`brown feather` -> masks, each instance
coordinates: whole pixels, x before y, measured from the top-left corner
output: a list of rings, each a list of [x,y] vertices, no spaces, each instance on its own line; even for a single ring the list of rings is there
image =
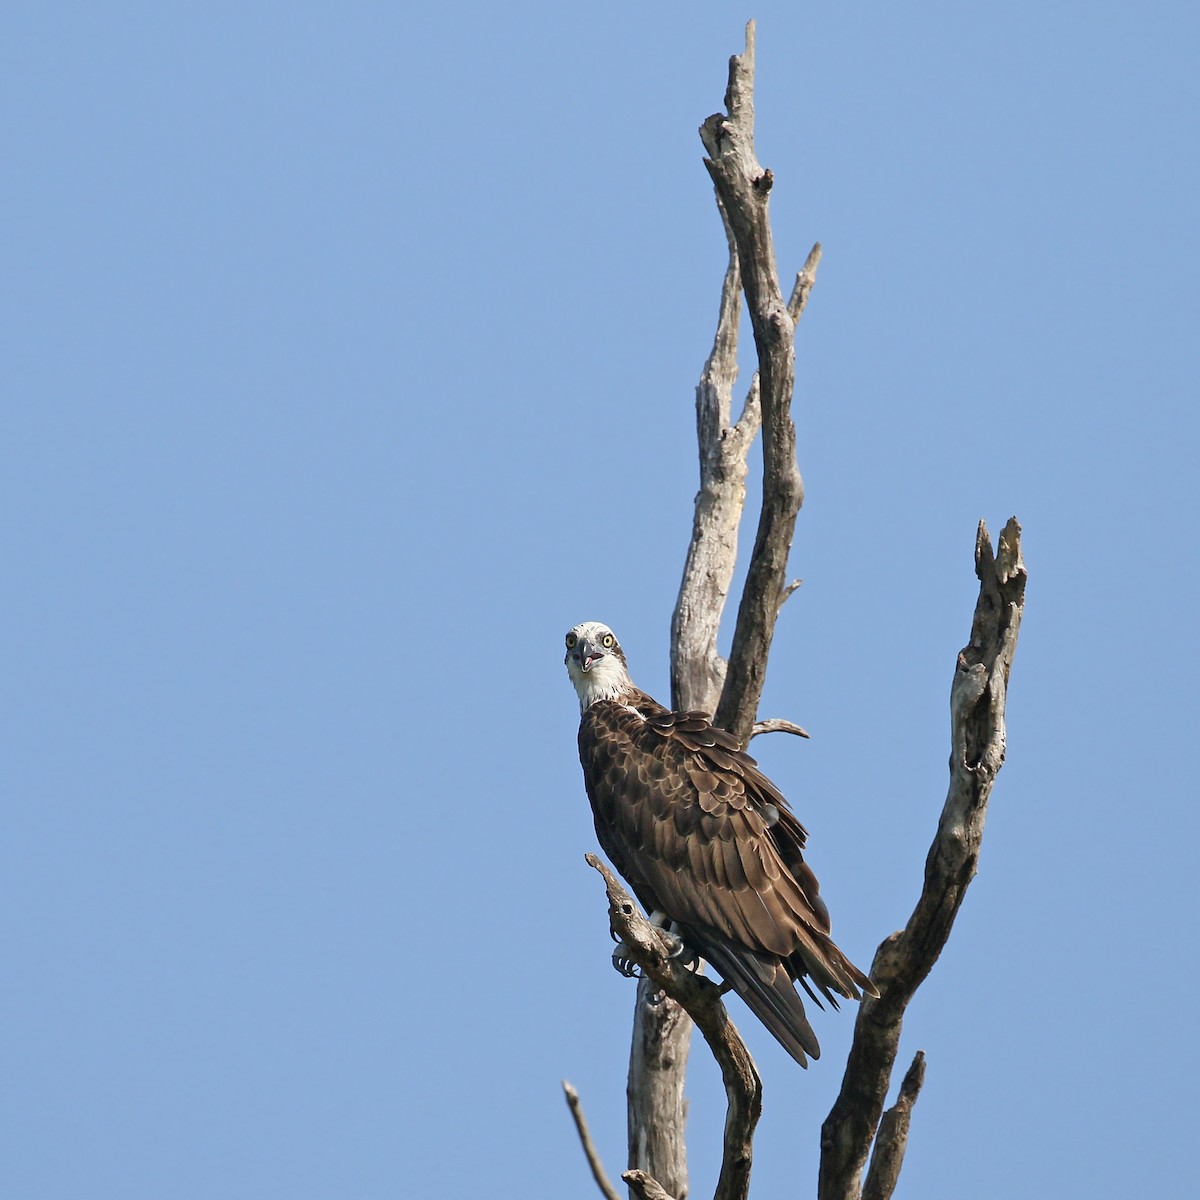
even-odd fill
[[[712,725],[707,714],[670,712],[634,688],[626,696],[592,703],[583,713],[579,734],[580,755],[601,846],[647,908],[665,912],[694,951],[710,961],[798,1062],[820,1052],[792,979],[797,979],[833,1000],[834,994],[855,998],[874,987],[829,938],[829,918],[816,878],[802,855],[808,836],[782,795],[729,733]]]

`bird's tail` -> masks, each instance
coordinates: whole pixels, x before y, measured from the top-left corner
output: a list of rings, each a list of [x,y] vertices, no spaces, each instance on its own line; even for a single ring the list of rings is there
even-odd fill
[[[804,983],[803,976],[807,975],[833,1005],[838,1007],[834,993],[849,999],[861,1000],[864,994],[878,998],[879,992],[868,976],[852,963],[827,934],[809,930],[810,943],[799,948],[790,961],[794,974]]]
[[[783,960],[724,943],[719,937],[707,938],[702,935],[684,939],[694,941],[703,957],[707,959],[789,1054],[803,1067],[807,1067],[808,1057],[819,1059],[820,1047],[815,1034],[807,1019],[804,1006]]]

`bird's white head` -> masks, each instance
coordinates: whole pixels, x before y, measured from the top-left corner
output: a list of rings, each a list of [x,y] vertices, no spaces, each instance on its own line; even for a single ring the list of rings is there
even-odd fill
[[[624,653],[611,629],[600,622],[590,621],[578,624],[567,633],[565,639],[566,651],[565,664],[580,701],[581,712],[597,701],[616,699],[633,688]]]

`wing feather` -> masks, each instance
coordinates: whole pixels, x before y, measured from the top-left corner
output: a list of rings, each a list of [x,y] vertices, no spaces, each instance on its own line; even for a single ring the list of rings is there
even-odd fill
[[[815,876],[802,857],[807,834],[782,795],[732,737],[700,712],[671,713],[644,697],[635,710],[615,701],[596,702],[585,711],[580,728],[580,754],[601,845],[645,907],[666,913],[697,952],[708,959],[798,1062],[820,1053],[792,980],[806,976],[829,999],[875,989],[828,937],[829,919]]]

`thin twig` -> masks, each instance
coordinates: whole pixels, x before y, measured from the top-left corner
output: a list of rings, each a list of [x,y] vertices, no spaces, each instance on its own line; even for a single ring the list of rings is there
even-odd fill
[[[799,725],[785,719],[773,718],[755,722],[751,732],[752,738],[761,734],[776,732],[785,732],[808,739],[811,735]]]
[[[803,580],[798,578],[789,583],[781,590],[777,606],[781,609],[784,604],[803,584]]]
[[[788,302],[788,310],[794,322],[798,322],[805,309],[816,279],[816,273],[822,254],[821,243],[814,244],[803,267],[797,275],[791,296]]]
[[[562,1080],[562,1086],[587,1162],[598,1187],[607,1200],[621,1200],[608,1177],[590,1134],[577,1090],[568,1081]]]

